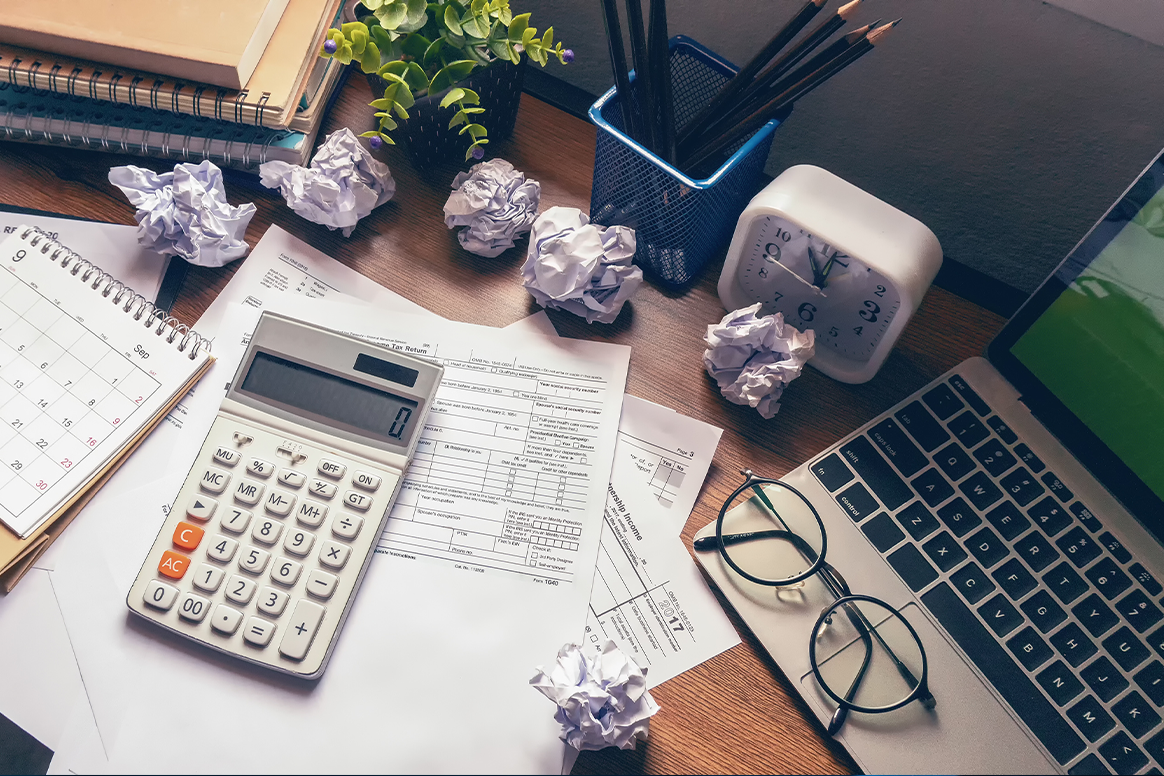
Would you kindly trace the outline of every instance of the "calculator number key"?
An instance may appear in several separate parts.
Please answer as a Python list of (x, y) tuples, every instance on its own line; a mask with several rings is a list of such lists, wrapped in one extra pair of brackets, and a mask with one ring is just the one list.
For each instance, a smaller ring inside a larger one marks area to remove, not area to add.
[(224, 577), (224, 571), (220, 568), (203, 563), (195, 571), (193, 577), (193, 585), (198, 588), (208, 593), (212, 593), (218, 590)]
[(256, 646), (265, 647), (270, 641), (276, 629), (276, 625), (266, 620), (256, 617), (251, 617), (247, 621), (243, 636), (246, 641)]
[(252, 458), (247, 465), (247, 471), (256, 476), (264, 479), (269, 477), (275, 468), (272, 463), (256, 458)]
[(178, 580), (183, 577), (190, 564), (190, 558), (175, 552), (167, 550), (163, 554), (158, 567), (159, 573), (174, 580)]
[(250, 536), (254, 541), (268, 546), (277, 543), (281, 536), (283, 528), (282, 524), (272, 519), (267, 518), (256, 521)]
[(251, 506), (255, 505), (262, 497), (265, 491), (265, 486), (252, 480), (242, 479), (236, 487), (234, 497), (236, 501)]
[(177, 588), (155, 580), (150, 580), (146, 587), (143, 599), (147, 605), (167, 612), (173, 605), (179, 593)]
[(232, 575), (227, 582), (226, 587), (225, 595), (227, 599), (241, 605), (245, 605), (249, 603), (255, 592), (257, 585), (253, 580), (237, 575)]
[(214, 460), (222, 465), (229, 467), (235, 466), (241, 458), (237, 452), (226, 447), (218, 447), (216, 451), (213, 455)]
[(322, 524), (328, 512), (328, 506), (309, 500), (305, 500), (301, 503), (296, 515), (298, 522), (309, 527), (315, 528)]
[(358, 471), (353, 473), (352, 484), (361, 489), (374, 492), (380, 487), (381, 481), (381, 477), (364, 472)]
[(239, 563), (239, 567), (244, 570), (254, 574), (262, 573), (265, 568), (270, 557), (270, 553), (257, 548), (252, 547), (245, 550), (240, 556)]
[(336, 485), (316, 479), (312, 481), (309, 492), (313, 495), (326, 499), (330, 499), (334, 497), (337, 490)]
[(312, 642), (326, 611), (324, 607), (305, 599), (300, 599), (297, 604), (290, 619), (288, 629), (284, 635), (280, 644), (279, 651), (285, 656), (291, 659), (300, 660), (305, 656)]
[(285, 557), (278, 557), (271, 568), (270, 577), (274, 582), (287, 586), (293, 586), (298, 579), (302, 568), (301, 564)]
[(372, 501), (371, 497), (364, 494), (353, 491), (348, 491), (345, 495), (343, 500), (345, 505), (351, 508), (361, 511), (367, 511), (371, 505)]
[(322, 543), (319, 558), (320, 563), (326, 566), (336, 569), (342, 569), (349, 557), (352, 549), (349, 546), (332, 541), (327, 540)]
[(283, 544), (284, 548), (288, 553), (302, 557), (309, 553), (314, 543), (315, 535), (311, 533), (301, 530), (289, 530)]
[(346, 470), (346, 465), (327, 459), (321, 459), (318, 465), (318, 472), (322, 475), (334, 479), (338, 479), (342, 477)]
[(215, 512), (218, 502), (214, 499), (202, 496), (193, 496), (187, 507), (186, 513), (189, 518), (205, 522), (211, 518)]
[(310, 572), (305, 588), (308, 593), (321, 599), (325, 600), (331, 597), (335, 590), (338, 582), (338, 577), (318, 569), (315, 569)]
[(237, 534), (242, 533), (248, 526), (253, 513), (247, 510), (236, 508), (231, 508), (228, 515), (222, 519), (221, 529)]
[(285, 486), (292, 488), (297, 488), (302, 487), (306, 480), (305, 475), (301, 472), (291, 469), (282, 469), (278, 476), (278, 481)]
[(296, 496), (280, 491), (272, 491), (268, 496), (265, 503), (265, 509), (271, 513), (280, 516), (285, 516), (290, 513), (295, 504), (296, 500)]
[(220, 469), (209, 467), (204, 472), (200, 480), (200, 486), (202, 490), (214, 494), (220, 494), (225, 490), (231, 479), (230, 474)]
[(208, 546), (207, 553), (207, 557), (212, 560), (222, 563), (227, 563), (233, 558), (238, 546), (238, 542), (234, 540), (221, 535), (215, 535)]
[(341, 514), (335, 518), (332, 524), (332, 530), (333, 534), (340, 538), (351, 540), (355, 538), (359, 533), (363, 523), (363, 518), (358, 516), (353, 515)]
[(257, 604), (258, 611), (273, 617), (277, 617), (282, 614), (290, 598), (288, 594), (269, 586), (265, 586), (260, 589)]
[(198, 623), (205, 619), (210, 607), (209, 600), (200, 596), (187, 592), (182, 597), (178, 607), (178, 612), (180, 617), (191, 622)]
[(232, 635), (238, 628), (243, 616), (239, 611), (223, 604), (218, 604), (215, 608), (211, 620), (211, 626), (216, 630), (227, 635)]

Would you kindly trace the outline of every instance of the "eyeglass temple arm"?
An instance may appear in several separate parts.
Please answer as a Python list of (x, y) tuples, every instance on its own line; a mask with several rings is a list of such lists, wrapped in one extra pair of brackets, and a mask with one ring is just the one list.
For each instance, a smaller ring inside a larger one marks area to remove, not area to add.
[[(861, 639), (865, 648), (865, 654), (861, 665), (844, 697), (846, 701), (851, 703), (866, 673), (871, 660), (872, 652), (872, 644), (868, 633), (847, 610), (846, 615), (854, 625), (861, 633)], [(843, 725), (848, 715), (848, 706), (839, 705), (829, 722), (827, 732), (829, 736), (835, 736)]]

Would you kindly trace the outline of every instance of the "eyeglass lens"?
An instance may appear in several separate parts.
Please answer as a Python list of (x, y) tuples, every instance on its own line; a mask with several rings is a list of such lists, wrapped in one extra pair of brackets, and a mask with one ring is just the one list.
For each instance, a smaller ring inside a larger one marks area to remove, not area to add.
[(820, 524), (806, 502), (793, 492), (776, 485), (758, 483), (743, 490), (728, 504), (722, 523), (723, 551), (733, 564), (748, 575), (773, 583), (793, 579), (807, 571), (820, 555), (824, 540)]

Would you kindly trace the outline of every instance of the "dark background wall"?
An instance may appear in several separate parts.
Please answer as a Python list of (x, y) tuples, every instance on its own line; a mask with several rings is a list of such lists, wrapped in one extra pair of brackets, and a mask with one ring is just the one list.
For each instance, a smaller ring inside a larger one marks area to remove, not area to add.
[[(1038, 0), (866, 0), (849, 26), (904, 17), (887, 42), (796, 105), (792, 118), (777, 131), (767, 169), (772, 176), (795, 163), (820, 165), (920, 219), (936, 233), (947, 255), (1029, 293), (1164, 146), (1164, 47)], [(747, 60), (802, 4), (803, 0), (668, 0), (671, 34), (687, 34), (738, 64)], [(597, 95), (613, 83), (598, 0), (513, 0), (516, 12), (531, 11), (534, 27), (555, 26), (555, 37), (576, 52), (576, 61), (565, 68), (552, 61), (546, 72)], [(1086, 9), (1108, 0), (1056, 0)], [(1164, 3), (1157, 0), (1151, 13), (1164, 25)], [(843, 0), (830, 0), (819, 18), (837, 8)]]

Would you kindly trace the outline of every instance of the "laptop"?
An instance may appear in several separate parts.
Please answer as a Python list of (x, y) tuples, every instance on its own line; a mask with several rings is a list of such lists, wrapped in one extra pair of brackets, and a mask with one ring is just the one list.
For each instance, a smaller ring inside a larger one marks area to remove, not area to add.
[[(917, 702), (884, 714), (851, 714), (836, 736), (866, 773), (1141, 773), (1164, 769), (1164, 154), (1147, 168), (1006, 325), (982, 358), (969, 359), (783, 478), (815, 504), (828, 531), (827, 561), (847, 578), (853, 592), (876, 596), (897, 608), (917, 632), (928, 656), (932, 711)], [(791, 594), (742, 581), (715, 552), (696, 552), (697, 558), (825, 726), (835, 709), (810, 670), (808, 639), (819, 612), (834, 600), (815, 577)], [(696, 538), (714, 534), (714, 521)]]

